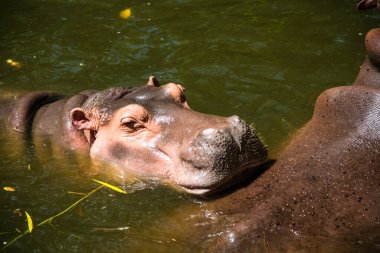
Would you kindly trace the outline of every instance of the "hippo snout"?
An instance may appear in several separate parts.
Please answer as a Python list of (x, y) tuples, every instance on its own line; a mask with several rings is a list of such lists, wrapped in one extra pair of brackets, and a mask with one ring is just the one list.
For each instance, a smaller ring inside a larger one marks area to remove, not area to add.
[(234, 140), (229, 129), (224, 129), (208, 128), (200, 131), (185, 149), (181, 152), (181, 156), (182, 160), (192, 164), (195, 168), (200, 169), (204, 169), (217, 167), (218, 164), (222, 164), (223, 160), (225, 160), (228, 153), (232, 154), (237, 152), (239, 148), (238, 144)]
[(203, 176), (208, 178), (203, 186), (206, 188), (215, 188), (215, 185), (233, 178), (237, 174), (253, 166), (257, 166), (265, 161), (267, 157), (267, 151), (265, 146), (261, 141), (254, 128), (246, 123), (237, 116), (226, 118), (226, 124), (221, 127), (212, 127), (201, 129), (198, 132), (181, 150), (180, 157), (183, 163), (187, 164), (188, 170), (203, 170)]

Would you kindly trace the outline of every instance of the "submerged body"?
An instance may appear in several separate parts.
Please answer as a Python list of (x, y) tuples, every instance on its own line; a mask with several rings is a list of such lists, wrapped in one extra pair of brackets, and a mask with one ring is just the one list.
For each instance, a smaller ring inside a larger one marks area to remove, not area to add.
[(74, 150), (89, 153), (94, 160), (104, 161), (138, 176), (164, 178), (182, 187), (187, 191), (194, 194), (205, 195), (219, 191), (239, 182), (267, 160), (267, 150), (254, 129), (236, 116), (228, 118), (204, 114), (191, 110), (187, 103), (182, 86), (172, 83), (160, 86), (155, 78), (151, 77), (146, 85), (134, 88), (122, 87), (111, 88), (101, 91), (86, 91), (69, 98), (64, 98), (58, 94), (47, 92), (33, 92), (15, 100), (2, 101), (0, 116), (11, 134), (17, 134), (33, 139), (44, 138), (49, 142)]
[(218, 252), (264, 252), (268, 250), (276, 252), (359, 252), (378, 252), (380, 243), (380, 194), (379, 190), (380, 174), (380, 29), (374, 29), (367, 34), (366, 39), (368, 58), (364, 63), (353, 86), (336, 87), (323, 92), (317, 99), (312, 119), (299, 131), (282, 153), (274, 165), (249, 185), (222, 199), (209, 204), (226, 215), (224, 222), (228, 222), (234, 225), (219, 238), (205, 243), (205, 251)]

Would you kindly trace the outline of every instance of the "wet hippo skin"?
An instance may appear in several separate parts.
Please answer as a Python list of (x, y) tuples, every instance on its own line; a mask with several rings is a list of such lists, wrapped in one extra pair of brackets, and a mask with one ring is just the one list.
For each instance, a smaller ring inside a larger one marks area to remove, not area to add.
[[(33, 92), (14, 100), (1, 101), (0, 119), (3, 123), (3, 130), (7, 129), (10, 135), (22, 135), (37, 145), (44, 145), (49, 142), (83, 153), (89, 153), (93, 161), (102, 161), (141, 177), (156, 177), (170, 181), (190, 193), (198, 195), (208, 195), (221, 191), (246, 179), (247, 175), (254, 173), (267, 160), (267, 150), (253, 127), (247, 124), (237, 116), (223, 117), (205, 114), (194, 111), (188, 106), (183, 87), (173, 83), (160, 86), (154, 77), (150, 77), (147, 84), (139, 87), (114, 87), (99, 91), (85, 91), (68, 98), (52, 92)], [(38, 144), (34, 141), (43, 135), (43, 141)]]
[(274, 165), (248, 186), (237, 191), (226, 197), (213, 201), (208, 205), (225, 215), (224, 224), (233, 224), (220, 238), (204, 242), (205, 252), (322, 252), (359, 252), (380, 252), (380, 76), (380, 29), (373, 29), (366, 36), (366, 44), (368, 56), (361, 68), (357, 78), (353, 85), (333, 88), (325, 91), (318, 97), (312, 119), (298, 132), (278, 158)]
[(378, 0), (362, 0), (357, 4), (357, 8), (360, 12), (361, 11), (369, 9), (376, 8), (379, 10), (380, 10), (380, 1)]

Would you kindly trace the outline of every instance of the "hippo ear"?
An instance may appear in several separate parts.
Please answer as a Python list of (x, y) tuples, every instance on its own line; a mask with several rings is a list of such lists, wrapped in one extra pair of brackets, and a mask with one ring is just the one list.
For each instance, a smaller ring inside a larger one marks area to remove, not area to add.
[(78, 129), (83, 130), (96, 130), (95, 127), (95, 125), (93, 121), (89, 115), (91, 115), (89, 113), (81, 108), (77, 107), (77, 108), (72, 109), (70, 113), (70, 117), (72, 125)]
[(149, 86), (159, 87), (160, 86), (158, 81), (154, 76), (150, 76), (148, 81), (147, 84)]

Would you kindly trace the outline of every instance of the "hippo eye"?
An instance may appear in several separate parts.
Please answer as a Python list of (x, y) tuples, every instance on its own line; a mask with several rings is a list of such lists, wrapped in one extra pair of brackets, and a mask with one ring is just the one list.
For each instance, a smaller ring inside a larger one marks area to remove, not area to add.
[(132, 129), (136, 127), (136, 122), (131, 122), (133, 121), (129, 122), (123, 123), (123, 127), (124, 126), (128, 128), (131, 128)]
[(143, 125), (140, 123), (132, 119), (127, 119), (122, 121), (121, 125), (124, 130), (128, 132), (133, 132), (143, 128)]

